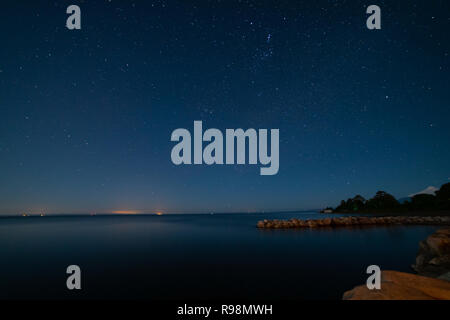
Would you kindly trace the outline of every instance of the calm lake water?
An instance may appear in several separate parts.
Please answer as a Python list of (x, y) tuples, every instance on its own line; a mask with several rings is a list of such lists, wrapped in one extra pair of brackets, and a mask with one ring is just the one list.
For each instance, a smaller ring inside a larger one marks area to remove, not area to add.
[[(260, 230), (256, 228), (257, 220), (279, 218), (319, 218), (327, 215), (312, 213), (226, 214), (204, 215), (125, 216), (51, 217), (0, 218), (0, 299), (33, 299), (88, 298), (155, 299), (340, 299), (344, 291), (356, 285), (365, 283), (367, 265), (376, 264), (382, 268), (411, 272), (410, 265), (414, 262), (419, 242), (439, 228), (434, 226), (374, 227), (359, 229), (293, 230)], [(82, 272), (82, 291), (70, 291), (66, 289), (66, 267), (72, 264), (80, 265)]]

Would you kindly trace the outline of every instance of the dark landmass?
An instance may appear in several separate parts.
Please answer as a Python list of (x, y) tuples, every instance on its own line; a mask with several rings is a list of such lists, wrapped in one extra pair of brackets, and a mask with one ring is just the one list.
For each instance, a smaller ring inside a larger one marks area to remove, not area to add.
[[(395, 214), (402, 214), (421, 213), (428, 216), (434, 213), (438, 213), (447, 215), (450, 210), (450, 183), (447, 183), (441, 186), (440, 190), (436, 191), (435, 195), (429, 194), (418, 194), (413, 196), (410, 201), (406, 200), (401, 202), (385, 191), (378, 191), (374, 197), (368, 200), (358, 194), (353, 198), (342, 200), (339, 206), (332, 210), (333, 213), (369, 213), (380, 214), (384, 213)], [(328, 208), (322, 211), (329, 213), (332, 208)]]
[(383, 191), (378, 191), (374, 197), (368, 200), (359, 195), (342, 202), (336, 209), (328, 208), (320, 211), (324, 213), (345, 213), (358, 214), (359, 216), (303, 220), (299, 219), (281, 220), (264, 220), (257, 223), (258, 228), (272, 229), (287, 228), (308, 228), (354, 226), (389, 225), (450, 225), (450, 182), (441, 186), (440, 190), (436, 191), (435, 195), (427, 194), (418, 194), (412, 197), (410, 201), (405, 201), (401, 203), (391, 195)]

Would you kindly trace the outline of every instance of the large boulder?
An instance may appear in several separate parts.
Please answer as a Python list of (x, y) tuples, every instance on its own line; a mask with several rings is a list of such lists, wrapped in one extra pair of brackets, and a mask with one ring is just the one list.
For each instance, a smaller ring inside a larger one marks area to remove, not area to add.
[(439, 277), (449, 272), (450, 270), (450, 228), (445, 228), (437, 231), (425, 240), (419, 243), (419, 251), (416, 258), (416, 262), (413, 266), (413, 269), (421, 275), (433, 277)]
[(381, 278), (381, 289), (377, 290), (378, 289), (369, 290), (366, 285), (358, 286), (351, 290), (345, 292), (343, 296), (343, 300), (450, 300), (450, 282), (445, 280), (436, 279), (407, 273), (392, 271), (382, 271)]

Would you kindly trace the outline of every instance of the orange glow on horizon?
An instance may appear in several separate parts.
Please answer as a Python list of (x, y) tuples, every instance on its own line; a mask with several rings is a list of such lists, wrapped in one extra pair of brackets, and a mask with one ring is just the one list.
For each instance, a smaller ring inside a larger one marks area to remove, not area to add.
[(139, 211), (127, 210), (116, 210), (111, 212), (114, 214), (137, 214), (141, 213)]

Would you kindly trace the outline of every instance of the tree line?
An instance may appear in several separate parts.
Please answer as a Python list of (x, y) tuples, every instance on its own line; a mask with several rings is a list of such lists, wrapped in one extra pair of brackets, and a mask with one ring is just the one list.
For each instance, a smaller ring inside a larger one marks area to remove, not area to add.
[(401, 203), (392, 195), (384, 191), (378, 191), (375, 196), (368, 200), (359, 195), (349, 199), (341, 201), (340, 205), (333, 210), (333, 212), (340, 213), (372, 213), (395, 212), (433, 211), (439, 211), (450, 210), (450, 183), (446, 183), (440, 187), (440, 189), (433, 194), (418, 194)]

